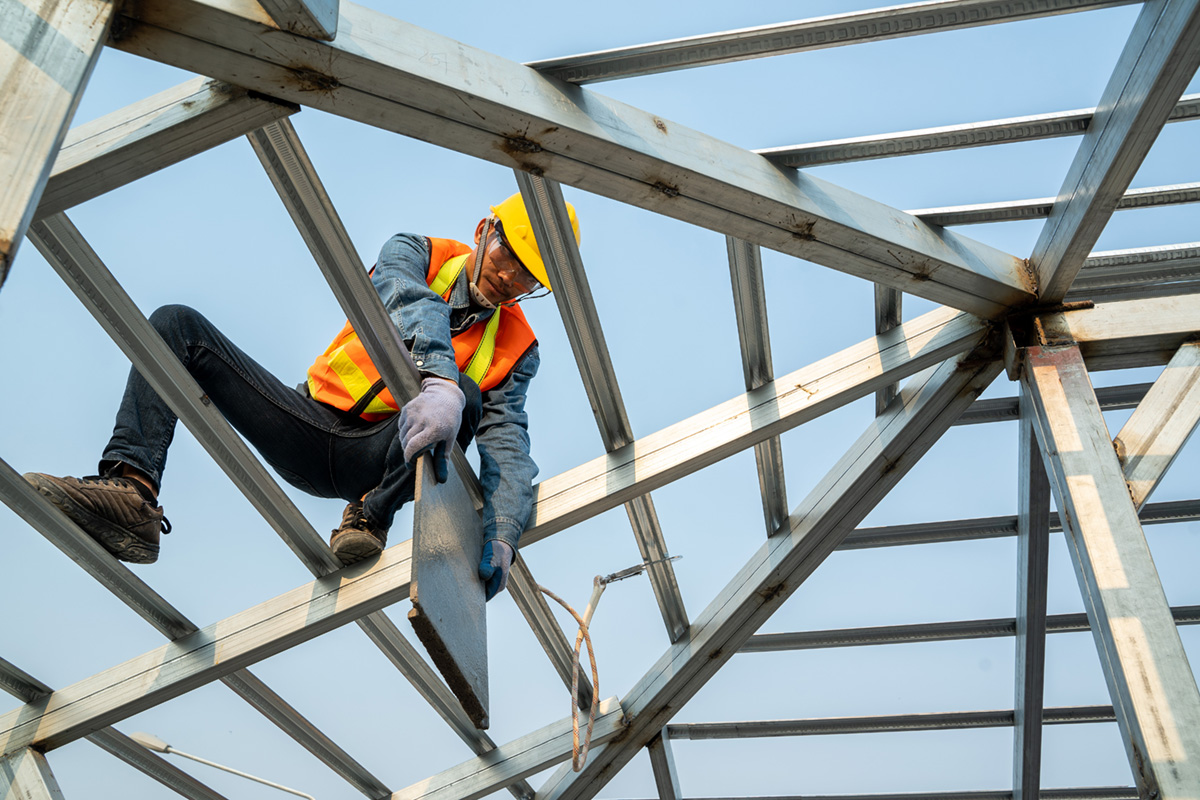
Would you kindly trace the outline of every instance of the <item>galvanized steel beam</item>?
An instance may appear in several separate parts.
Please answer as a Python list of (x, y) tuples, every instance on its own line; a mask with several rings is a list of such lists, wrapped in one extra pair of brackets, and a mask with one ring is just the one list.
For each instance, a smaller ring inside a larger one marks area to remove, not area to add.
[(53, 749), (269, 657), (398, 601), (408, 596), (411, 568), (411, 542), (404, 541), (388, 549), (373, 563), (323, 577), (58, 691), (41, 701), (23, 706), (0, 717), (0, 752), (11, 752), (33, 745), (42, 751)]
[(1036, 430), (1058, 504), (1067, 523), (1068, 544), (1136, 785), (1142, 794), (1172, 800), (1193, 797), (1200, 780), (1200, 695), (1169, 608), (1114, 449), (1093, 393), (1079, 347), (1029, 347), (1022, 376), (1036, 410)]
[(27, 747), (19, 750), (3, 753), (0, 757), (0, 798), (7, 800), (63, 800), (63, 795), (43, 754), (36, 750)]
[(1098, 111), (1077, 152), (1029, 261), (1037, 275), (1039, 299), (1043, 302), (1057, 302), (1066, 295), (1117, 204), (1126, 190), (1177, 101), (1200, 65), (1200, 3), (1196, 0), (1151, 0), (1145, 4), (1100, 101)]
[(784, 54), (1041, 17), (1127, 4), (1136, 0), (1037, 0), (1033, 2), (1015, 2), (1000, 0), (933, 0), (928, 1), (682, 38), (532, 62), (528, 65), (556, 78), (578, 84), (638, 76)]
[(683, 796), (667, 730), (665, 729), (654, 737), (647, 746), (647, 751), (650, 759), (659, 800), (682, 800)]
[[(190, 800), (229, 800), (222, 795), (130, 739), (115, 729), (107, 727), (88, 736), (88, 740), (163, 785)], [(52, 689), (0, 657), (0, 687), (26, 703), (36, 702), (52, 693)]]
[[(569, 341), (606, 450), (610, 452), (632, 443), (634, 437), (577, 244), (575, 240), (560, 187), (557, 182), (516, 170), (515, 176), (531, 220)], [(675, 642), (687, 630), (688, 618), (663, 532), (650, 494), (646, 493), (627, 502), (625, 508), (649, 579), (670, 641)]]
[(205, 78), (196, 78), (68, 131), (36, 211), (36, 217), (45, 217), (63, 211), (299, 111), (299, 107)]
[[(910, 793), (812, 795), (780, 795), (745, 797), (712, 797), (698, 798), (694, 800), (1012, 800), (1012, 791), (1006, 790), (985, 790), (922, 792), (918, 795)], [(1130, 787), (1085, 787), (1076, 788), (1043, 790), (1040, 795), (1041, 800), (1139, 800), (1137, 789)]]
[[(792, 632), (753, 635), (740, 649), (740, 653), (772, 652), (927, 642), (953, 641), (1016, 636), (1017, 624), (1015, 617), (990, 619), (941, 622), (814, 631)], [(1080, 632), (1090, 630), (1086, 613), (1047, 616), (1046, 633)], [(1176, 625), (1200, 625), (1200, 605), (1172, 607), (1171, 612)]]
[[(1015, 536), (1017, 523), (1015, 516), (1000, 516), (987, 518), (899, 525), (857, 529), (838, 548), (844, 550), (974, 540)], [(1200, 520), (1200, 499), (1147, 504), (1138, 516), (1143, 524), (1182, 522)], [(1062, 529), (1058, 512), (1050, 514), (1050, 531), (1059, 533)]]
[(1041, 315), (1038, 319), (1048, 343), (1077, 342), (1089, 370), (1115, 369), (1167, 363), (1180, 347), (1200, 332), (1200, 295), (1187, 295), (1116, 302), (1097, 303), (1094, 307), (1071, 310)]
[[(343, 1), (341, 34), (335, 42), (324, 43), (264, 28), (236, 0), (145, 0), (125, 8), (126, 29), (115, 47), (384, 128), (598, 193), (985, 316), (998, 316), (1035, 300), (1024, 261), (807, 175), (788, 175), (757, 155), (640, 110), (544, 76), (536, 71)], [(295, 69), (296, 64), (330, 64), (329, 74)], [(429, 51), (444, 54), (434, 64), (421, 55)]]
[(4, 283), (18, 247), (32, 221), (55, 158), (114, 18), (115, 2), (105, 0), (1, 0), (0, 11), (0, 85), (6, 89), (0, 96), (0, 186), (5, 186), (0, 201), (0, 286)]
[[(730, 269), (735, 314), (746, 389), (752, 391), (774, 380), (774, 374), (771, 355), (767, 309), (760, 250), (756, 245), (733, 237), (726, 237), (727, 252)], [(755, 445), (754, 450), (767, 534), (771, 535), (786, 522), (788, 511), (782, 449), (779, 437), (775, 436)]]
[[(572, 721), (567, 717), (499, 747), (492, 753), (470, 760), (430, 777), (392, 795), (392, 800), (475, 800), (572, 757)], [(611, 740), (622, 732), (625, 726), (624, 713), (616, 697), (602, 701), (599, 707), (591, 742), (595, 746)], [(580, 720), (581, 727), (587, 724)]]
[(263, 9), (280, 29), (287, 30), (300, 35), (323, 40), (332, 40), (337, 36), (339, 0), (259, 0)]
[[(145, 378), (311, 572), (317, 576), (330, 574), (341, 567), (325, 543), (218, 411), (203, 401), (204, 392), (172, 353), (66, 216), (61, 214), (35, 222), (30, 231), (42, 253)], [(468, 745), (478, 753), (494, 749), (495, 743), (484, 733), (476, 729), (446, 687), (384, 613), (357, 620), (366, 633)]]
[(1013, 800), (1038, 800), (1040, 788), (1044, 686), (1050, 517), (1050, 488), (1035, 434), (1032, 403), (1022, 387), (1019, 430), (1017, 535), (1018, 539), (1014, 714)]
[(1192, 342), (1182, 346), (1165, 368), (1162, 374), (1113, 440), (1135, 506), (1139, 509), (1144, 505), (1200, 422), (1200, 343)]
[[(1018, 397), (985, 399), (977, 401), (955, 424), (960, 425), (1005, 421), (1015, 421), (1019, 420)], [(1097, 398), (1102, 410), (1119, 410), (1135, 408), (1150, 388), (1151, 383), (1142, 383), (1109, 387), (1100, 387), (1096, 389)]]
[[(665, 728), (671, 740), (701, 740), (901, 732), (1011, 727), (1014, 723), (1014, 710), (995, 710), (990, 711), (942, 712), (857, 717), (674, 724)], [(1113, 722), (1115, 718), (1112, 706), (1075, 706), (1044, 709), (1044, 724), (1085, 724)]]
[(972, 316), (943, 308), (925, 314), (880, 337), (874, 337), (736, 398), (536, 485), (534, 509), (521, 541), (524, 546), (618, 505), (866, 395), (886, 384), (976, 346), (988, 332), (987, 324)]
[[(902, 320), (902, 293), (891, 287), (876, 283), (874, 287), (875, 331), (877, 335), (883, 334), (899, 325)], [(899, 382), (895, 382), (876, 392), (876, 416), (881, 415), (886, 408), (898, 394)]]
[[(58, 509), (45, 500), (7, 464), (0, 459), (0, 498), (18, 515), (168, 639), (175, 640), (196, 632), (198, 627), (82, 531)], [(240, 670), (220, 680), (274, 724), (366, 796), (373, 798), (386, 797), (390, 789), (248, 670)], [(110, 740), (112, 748), (123, 748), (123, 742)], [(36, 686), (28, 684), (23, 691), (28, 691)]]
[[(1048, 197), (1005, 202), (974, 204), (937, 208), (911, 210), (907, 211), (930, 224), (948, 226), (1042, 219), (1049, 217), (1056, 198)], [(1117, 203), (1116, 210), (1140, 209), (1200, 202), (1200, 182), (1133, 189), (1126, 192)]]
[(1108, 302), (1126, 299), (1139, 299), (1197, 293), (1200, 289), (1200, 243), (1183, 244), (1098, 252), (1089, 256), (1067, 295), (1066, 300), (1091, 299)]
[(791, 515), (791, 527), (771, 537), (697, 618), (687, 636), (669, 649), (623, 699), (622, 704), (633, 721), (622, 739), (593, 751), (585, 768), (576, 774), (560, 768), (538, 793), (545, 800), (581, 800), (594, 797), (625, 764), (635, 756), (775, 611), (886, 493), (896, 484), (1001, 370), (990, 351), (982, 348), (959, 359), (953, 359), (912, 378), (884, 416), (873, 421), (867, 431)]
[[(1022, 141), (1032, 141), (1084, 134), (1091, 126), (1097, 108), (1082, 109), (858, 137), (789, 146), (754, 150), (781, 166), (800, 168), (832, 163), (840, 163), (961, 149)], [(1168, 115), (1167, 123), (1200, 119), (1200, 93), (1182, 96)]]

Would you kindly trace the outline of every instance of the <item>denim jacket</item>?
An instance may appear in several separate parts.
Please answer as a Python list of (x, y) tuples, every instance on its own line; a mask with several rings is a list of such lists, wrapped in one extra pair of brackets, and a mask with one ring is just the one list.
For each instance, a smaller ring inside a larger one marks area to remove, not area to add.
[[(457, 381), (458, 373), (451, 338), (495, 313), (470, 302), (470, 263), (458, 276), (447, 302), (426, 284), (431, 248), (425, 236), (404, 233), (393, 236), (382, 248), (371, 279), (387, 311), (410, 350), (415, 364), (422, 373)], [(533, 494), (532, 483), (539, 470), (530, 455), (528, 419), (524, 409), (528, 387), (541, 363), (536, 340), (501, 383), (482, 393), (482, 417), (474, 438), (481, 458), (479, 475), (483, 490), (484, 541), (499, 539), (515, 547), (532, 511)]]

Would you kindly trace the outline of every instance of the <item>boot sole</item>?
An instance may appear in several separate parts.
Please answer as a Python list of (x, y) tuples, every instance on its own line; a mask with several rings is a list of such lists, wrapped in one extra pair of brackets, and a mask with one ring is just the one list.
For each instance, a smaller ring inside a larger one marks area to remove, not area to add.
[(89, 511), (63, 492), (57, 485), (45, 480), (39, 474), (29, 473), (23, 476), (34, 488), (57, 508), (61, 510), (87, 534), (119, 560), (130, 563), (143, 564), (155, 563), (159, 554), (159, 545), (145, 542), (127, 530)]
[(383, 547), (376, 537), (368, 533), (353, 531), (349, 531), (334, 538), (331, 547), (334, 554), (345, 567), (377, 556), (382, 552)]

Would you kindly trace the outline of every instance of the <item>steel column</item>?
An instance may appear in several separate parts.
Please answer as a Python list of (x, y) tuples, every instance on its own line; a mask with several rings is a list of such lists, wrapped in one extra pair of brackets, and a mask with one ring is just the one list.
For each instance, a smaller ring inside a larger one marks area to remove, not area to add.
[(659, 800), (683, 800), (683, 796), (667, 729), (665, 729), (649, 742), (647, 747)]
[(1040, 785), (1045, 656), (1048, 561), (1049, 547), (1050, 487), (1036, 439), (1031, 402), (1022, 387), (1019, 432), (1017, 537), (1018, 545), (1016, 615), (1016, 642), (1013, 779), (1014, 800), (1038, 800)]
[(1022, 377), (1036, 410), (1036, 428), (1058, 504), (1063, 511), (1071, 553), (1136, 784), (1143, 794), (1170, 800), (1193, 797), (1200, 780), (1200, 693), (1172, 618), (1119, 463), (1095, 397), (1078, 346), (1029, 348)]

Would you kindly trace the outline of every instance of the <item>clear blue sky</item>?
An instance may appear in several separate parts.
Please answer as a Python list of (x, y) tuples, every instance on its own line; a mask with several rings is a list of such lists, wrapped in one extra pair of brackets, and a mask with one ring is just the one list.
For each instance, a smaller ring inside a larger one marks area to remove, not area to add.
[[(754, 148), (1095, 106), (1139, 8), (1132, 6), (604, 83), (590, 88), (744, 147)], [(295, 382), (342, 325), (342, 315), (246, 141), (235, 141), (72, 210), (70, 216), (143, 310), (178, 301), (200, 309), (277, 375)], [(743, 392), (723, 236), (567, 187), (582, 220), (584, 260), (635, 434), (643, 437)], [(715, 721), (1012, 708), (1013, 641), (997, 640), (736, 656), (674, 721)], [(127, 361), (27, 242), (0, 294), (0, 333), (16, 359), (49, 365), (45, 378), (18, 377), (0, 397), (0, 456), (18, 470), (89, 475), (107, 438), (128, 370)], [(688, 797), (1000, 789), (1011, 785), (1011, 730), (675, 743), (683, 791)], [(516, 189), (510, 170), (307, 109), (292, 119), (366, 264), (396, 231), (466, 238), (488, 207)], [(353, 625), (258, 664), (252, 670), (393, 788), (399, 789), (470, 757), (470, 752)], [(181, 426), (171, 453), (161, 498), (176, 531), (165, 539), (161, 562), (136, 572), (199, 625), (207, 625), (309, 581), (307, 572)], [(1016, 543), (998, 540), (835, 554), (764, 628), (764, 632), (998, 617), (1014, 614)], [(0, 563), (3, 657), (57, 689), (162, 644), (160, 636), (8, 510), (0, 508), (5, 547)], [(483, 3), (392, 4), (372, 4), (432, 30), (518, 62), (876, 6), (862, 2), (653, 4), (618, 1), (567, 6), (533, 0), (514, 10)], [(1078, 143), (1072, 138), (818, 168), (814, 174), (902, 209), (1055, 195)], [(653, 493), (690, 617), (696, 616), (765, 538), (753, 455), (747, 451)], [(331, 800), (361, 796), (218, 683), (118, 724)], [(953, 429), (865, 522), (872, 525), (1010, 514), (1015, 512), (1016, 425), (1007, 423)], [(764, 257), (775, 370), (784, 375), (873, 334), (872, 288), (865, 282), (769, 251)], [(543, 480), (602, 454), (603, 448), (553, 300), (527, 308), (542, 345), (543, 365), (529, 400), (534, 451)], [(568, 696), (509, 598), (490, 604), (492, 735), (501, 744), (569, 714)], [(594, 618), (603, 696), (623, 695), (669, 644), (649, 584), (642, 577), (611, 586)], [(582, 608), (593, 577), (639, 561), (625, 512), (617, 508), (524, 551), (536, 578)], [(1131, 784), (1115, 724), (1047, 728), (1044, 787)], [(783, 436), (789, 503), (794, 507), (870, 422), (874, 402), (868, 398)], [(48, 755), (67, 798), (154, 798), (175, 796), (84, 741)], [(81, 123), (188, 79), (188, 74), (106, 50), (75, 118)], [(1059, 634), (1048, 642), (1046, 706), (1109, 703), (1089, 634)], [(1197, 241), (1200, 205), (1118, 213), (1099, 241), (1099, 250)], [(1199, 603), (1200, 525), (1191, 522), (1146, 529), (1171, 604)], [(1200, 180), (1197, 122), (1168, 125), (1133, 184), (1138, 187)], [(959, 230), (1017, 255), (1029, 255), (1041, 223), (1006, 223)], [(1083, 610), (1066, 551), (1054, 536), (1049, 613)], [(600, 793), (603, 799), (655, 796), (648, 759), (642, 754)], [(1193, 442), (1152, 501), (1194, 498), (1200, 456)], [(336, 526), (343, 505), (286, 489), (319, 531)], [(209, 784), (236, 798), (276, 798), (277, 793), (183, 764)], [(702, 380), (684, 373), (675, 343), (687, 335), (709, 356)], [(1096, 375), (1097, 384), (1152, 380), (1154, 370)], [(1183, 628), (1193, 663), (1200, 657), (1200, 635)], [(990, 395), (1012, 395), (1015, 388), (1001, 376)], [(395, 541), (412, 526), (407, 512), (396, 519)], [(906, 318), (932, 306), (906, 297)], [(406, 602), (389, 610), (405, 632)]]

